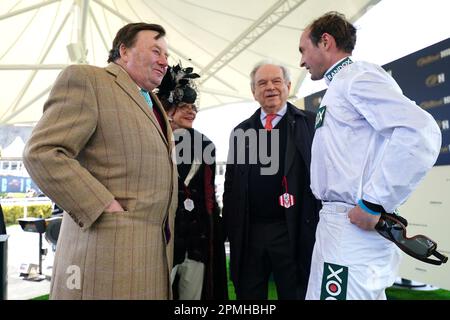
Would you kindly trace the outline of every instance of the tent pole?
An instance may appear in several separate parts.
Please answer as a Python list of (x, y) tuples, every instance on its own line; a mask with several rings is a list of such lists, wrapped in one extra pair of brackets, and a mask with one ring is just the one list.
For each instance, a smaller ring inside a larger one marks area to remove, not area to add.
[(64, 68), (68, 65), (64, 64), (1, 64), (0, 66), (0, 70), (59, 70)]
[(2, 15), (0, 15), (0, 21), (17, 15), (43, 7), (56, 2), (60, 1), (62, 0), (51, 0), (49, 1), (44, 1), (39, 4), (30, 6), (16, 11), (10, 12), (6, 14)]
[(12, 119), (26, 109), (35, 102), (50, 91), (53, 85), (51, 85), (38, 94), (27, 103), (20, 108), (16, 110), (12, 113), (6, 117), (5, 118), (5, 113), (0, 119), (0, 124), (5, 124), (10, 120)]
[[(20, 92), (19, 92), (15, 101), (3, 114), (1, 117), (1, 120), (10, 110), (15, 111), (18, 105), (22, 99), (26, 91), (29, 87), (35, 76), (38, 71), (39, 70), (34, 70), (28, 79)], [(39, 60), (38, 64), (41, 64), (46, 58), (52, 47), (56, 41), (67, 21), (71, 13), (73, 6), (72, 7), (68, 12), (57, 31), (56, 31), (55, 35), (41, 59)]]
[(134, 22), (128, 18), (120, 13), (116, 10), (108, 6), (100, 1), (96, 0), (92, 0), (99, 5), (112, 13), (121, 19), (129, 23)]
[(200, 85), (209, 79), (213, 75), (233, 60), (238, 55), (271, 29), (280, 21), (288, 15), (295, 9), (302, 4), (306, 0), (279, 0), (265, 12), (250, 26), (245, 30), (213, 59), (208, 64), (201, 72), (202, 76), (199, 80)]
[(79, 13), (78, 26), (78, 43), (80, 46), (82, 50), (82, 57), (76, 62), (81, 63), (87, 63), (87, 59), (86, 36), (86, 28), (88, 16), (89, 4), (89, 0), (83, 0), (78, 2), (79, 9), (80, 15)]
[(94, 23), (95, 26), (101, 38), (105, 48), (108, 53), (109, 49), (109, 48), (104, 36), (104, 35), (99, 26), (98, 22), (93, 13), (91, 8), (89, 8), (89, 13), (90, 17)]

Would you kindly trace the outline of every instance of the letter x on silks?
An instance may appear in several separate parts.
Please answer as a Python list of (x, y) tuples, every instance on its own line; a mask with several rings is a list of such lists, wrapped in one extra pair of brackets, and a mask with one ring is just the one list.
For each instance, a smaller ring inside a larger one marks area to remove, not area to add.
[[(375, 228), (382, 236), (396, 244), (402, 251), (416, 259), (430, 264), (439, 265), (447, 262), (448, 257), (442, 254), (437, 251), (437, 243), (426, 236), (422, 235), (418, 235), (408, 238), (406, 230), (407, 222), (404, 218), (395, 214), (387, 213), (381, 213), (380, 219)], [(435, 256), (438, 260), (429, 258), (431, 255)]]

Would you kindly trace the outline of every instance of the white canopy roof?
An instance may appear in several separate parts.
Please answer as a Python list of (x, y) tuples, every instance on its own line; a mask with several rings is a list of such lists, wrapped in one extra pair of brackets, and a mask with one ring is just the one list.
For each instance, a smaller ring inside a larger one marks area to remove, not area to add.
[(335, 10), (342, 12), (354, 22), (379, 0), (200, 0), (30, 0), (25, 1), (1, 0), (0, 5), (0, 28), (2, 36), (0, 43), (0, 79), (1, 87), (0, 112), (0, 124), (35, 123), (41, 117), (43, 105), (54, 81), (61, 69), (71, 63), (87, 63), (105, 67), (108, 53), (117, 30), (127, 23), (142, 21), (161, 24), (166, 28), (170, 51), (170, 65), (182, 61), (183, 66), (193, 66), (195, 71), (201, 73), (199, 85), (200, 93), (199, 108), (204, 109), (232, 103), (252, 100), (249, 84), (249, 73), (254, 64), (264, 59), (272, 59), (282, 62), (290, 68), (293, 80), (291, 93), (295, 94), (306, 73), (299, 68), (298, 42), (301, 31), (315, 18), (328, 11)]
[(12, 143), (3, 149), (1, 153), (1, 157), (4, 158), (21, 158), (22, 154), (25, 144), (22, 138), (18, 136), (17, 136)]

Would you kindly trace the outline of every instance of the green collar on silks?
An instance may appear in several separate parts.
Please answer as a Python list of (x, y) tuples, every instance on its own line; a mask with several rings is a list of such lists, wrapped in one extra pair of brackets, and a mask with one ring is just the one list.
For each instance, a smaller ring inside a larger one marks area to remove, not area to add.
[(339, 62), (326, 73), (325, 76), (327, 79), (327, 80), (331, 82), (334, 76), (341, 70), (345, 67), (353, 63), (353, 62), (348, 56)]

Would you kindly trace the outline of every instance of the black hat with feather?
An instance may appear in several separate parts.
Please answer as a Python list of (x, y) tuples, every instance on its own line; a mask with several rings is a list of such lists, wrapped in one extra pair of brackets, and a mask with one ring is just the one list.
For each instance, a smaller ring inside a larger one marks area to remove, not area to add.
[(200, 77), (197, 73), (193, 73), (193, 67), (182, 68), (181, 63), (174, 66), (169, 66), (165, 75), (159, 87), (158, 88), (157, 95), (163, 104), (165, 109), (168, 109), (181, 103), (194, 103), (197, 97), (197, 94), (194, 81), (192, 80)]

